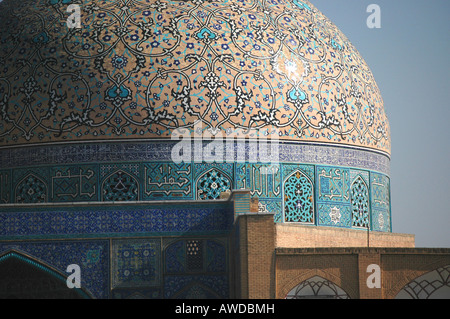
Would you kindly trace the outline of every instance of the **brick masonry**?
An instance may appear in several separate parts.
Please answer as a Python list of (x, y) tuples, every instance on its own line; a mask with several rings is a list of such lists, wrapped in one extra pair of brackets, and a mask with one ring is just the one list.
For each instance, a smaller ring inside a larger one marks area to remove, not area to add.
[(309, 226), (282, 224), (276, 224), (276, 243), (277, 247), (291, 248), (306, 247), (316, 248), (317, 247), (406, 247), (411, 248), (415, 247), (415, 235), (391, 233), (371, 232), (368, 235), (367, 231), (361, 230), (339, 229), (340, 228)]
[[(371, 247), (367, 248), (367, 233), (362, 231), (331, 229), (312, 227), (279, 225), (274, 223), (269, 214), (248, 214), (237, 216), (236, 230), (239, 234), (238, 269), (236, 273), (236, 287), (240, 287), (236, 297), (247, 299), (285, 298), (289, 292), (299, 284), (315, 276), (319, 276), (339, 286), (351, 299), (394, 299), (402, 288), (413, 280), (427, 273), (450, 264), (450, 249), (438, 248), (414, 248), (414, 236), (405, 234), (386, 234), (370, 233)], [(368, 272), (368, 265), (380, 265), (381, 288), (368, 288), (367, 281), (372, 272)]]
[[(450, 249), (416, 248), (321, 248), (298, 249), (276, 248), (276, 298), (284, 298), (290, 290), (300, 283), (316, 275), (333, 282), (340, 287), (353, 299), (393, 299), (406, 284), (419, 277), (436, 269), (450, 264)], [(367, 272), (367, 267), (372, 264), (380, 265), (381, 271), (381, 288), (368, 288), (367, 279), (372, 274)]]

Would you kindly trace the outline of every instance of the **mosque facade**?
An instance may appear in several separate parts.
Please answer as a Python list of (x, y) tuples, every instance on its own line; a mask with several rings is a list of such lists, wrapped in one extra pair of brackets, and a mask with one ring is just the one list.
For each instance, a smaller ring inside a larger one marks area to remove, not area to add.
[[(308, 1), (288, 0), (255, 1), (175, 0), (22, 0), (3, 0), (0, 9), (0, 298), (80, 298), (113, 299), (136, 298), (161, 299), (217, 298), (421, 298), (449, 296), (450, 249), (415, 248), (413, 235), (392, 233), (390, 174), (391, 139), (389, 125), (380, 91), (367, 64), (342, 32)], [(80, 274), (81, 287), (68, 288), (72, 272)]]

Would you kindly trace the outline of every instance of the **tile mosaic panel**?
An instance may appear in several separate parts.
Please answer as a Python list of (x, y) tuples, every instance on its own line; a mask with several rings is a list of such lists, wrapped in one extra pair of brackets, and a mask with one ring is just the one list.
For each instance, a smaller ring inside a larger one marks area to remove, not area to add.
[(258, 208), (258, 212), (261, 213), (271, 213), (275, 214), (274, 217), (275, 222), (282, 222), (282, 218), (283, 208), (281, 197), (278, 199), (259, 199)]
[(112, 288), (139, 287), (144, 287), (159, 286), (161, 278), (161, 239), (131, 239), (129, 240), (114, 240), (112, 243)]
[(13, 171), (14, 199), (14, 203), (43, 203), (48, 201), (49, 193), (49, 188), (47, 179), (49, 168), (47, 167), (39, 167), (31, 169), (18, 169)]
[[(169, 244), (165, 249), (164, 255), (165, 269), (166, 274), (181, 274), (201, 272), (216, 273), (226, 272), (227, 268), (227, 257), (226, 253), (227, 249), (225, 244), (217, 241), (204, 239), (206, 240), (179, 240)], [(192, 259), (192, 249), (195, 248), (195, 257), (199, 256), (199, 260), (195, 262), (200, 264), (193, 268), (189, 259)]]
[(352, 220), (352, 226), (358, 228), (363, 228), (365, 229), (370, 228), (370, 202), (369, 185), (360, 174), (352, 180), (351, 191)]
[(193, 299), (201, 299), (205, 298), (212, 299), (225, 299), (229, 298), (229, 280), (227, 275), (191, 275), (177, 276), (173, 275), (171, 276), (165, 276), (164, 281), (164, 298), (171, 298), (184, 299), (188, 298)]
[(279, 164), (270, 165), (264, 164), (236, 164), (236, 189), (251, 189), (251, 197), (266, 198), (279, 198), (281, 195), (281, 169)]
[(174, 164), (176, 163), (146, 163), (143, 165), (144, 169), (144, 183), (143, 198), (144, 200), (161, 199), (193, 199), (192, 174), (192, 165), (188, 163)]
[[(145, 143), (131, 142), (124, 143), (106, 142), (101, 144), (93, 143), (61, 145), (43, 145), (39, 147), (9, 148), (0, 149), (0, 162), (3, 168), (14, 168), (53, 164), (54, 165), (63, 164), (125, 162), (131, 161), (142, 162), (172, 162), (171, 152), (176, 143), (172, 141), (149, 141)], [(316, 164), (350, 167), (375, 171), (389, 175), (390, 160), (388, 156), (367, 150), (311, 144), (289, 143), (280, 143), (278, 162)], [(236, 152), (240, 149), (235, 145)], [(224, 148), (228, 147), (225, 142)]]
[(0, 204), (7, 204), (11, 202), (11, 185), (12, 175), (11, 170), (0, 170)]
[(163, 299), (162, 294), (160, 289), (158, 288), (140, 288), (142, 289), (136, 288), (117, 288), (112, 290), (111, 297), (113, 299)]
[[(11, 202), (19, 204), (23, 203), (109, 201), (149, 201), (171, 199), (176, 200), (205, 199), (218, 199), (222, 190), (250, 188), (254, 197), (259, 197), (260, 212), (275, 212), (274, 221), (280, 222), (284, 220), (283, 210), (282, 181), (299, 168), (314, 184), (314, 224), (348, 227), (348, 209), (343, 207), (349, 204), (348, 192), (344, 195), (340, 194), (340, 186), (347, 188), (348, 184), (337, 185), (338, 176), (328, 177), (337, 171), (349, 174), (351, 184), (359, 175), (368, 186), (370, 195), (383, 191), (378, 184), (386, 184), (388, 188), (390, 183), (376, 182), (373, 190), (369, 181), (369, 174), (386, 177), (386, 175), (378, 172), (342, 166), (299, 164), (290, 161), (300, 159), (307, 161), (316, 160), (321, 162), (352, 163), (352, 157), (359, 166), (371, 166), (379, 168), (389, 162), (387, 158), (372, 152), (308, 145), (281, 144), (280, 156), (289, 160), (275, 165), (275, 174), (263, 175), (262, 171), (265, 165), (258, 163), (187, 163), (178, 165), (168, 161), (160, 162), (170, 151), (171, 143), (134, 143), (120, 144), (116, 143), (75, 145), (58, 145), (39, 148), (29, 148), (26, 152), (20, 149), (0, 149), (0, 158), (12, 163), (11, 155), (21, 155), (39, 166), (7, 168), (0, 170), (0, 200), (2, 205)], [(370, 222), (376, 230), (390, 230), (390, 209), (376, 207), (377, 213), (370, 208), (375, 205), (371, 202), (353, 210), (366, 206), (370, 214)], [(129, 156), (139, 160), (153, 158), (159, 161), (112, 162), (106, 161), (113, 158), (124, 159)], [(58, 163), (58, 157), (53, 156), (53, 152), (73, 163), (69, 165), (51, 164), (52, 160)], [(26, 166), (25, 160), (19, 157), (14, 163)], [(40, 156), (40, 158), (26, 158), (31, 155)], [(315, 169), (320, 176), (316, 182)], [(75, 159), (82, 161), (78, 164), (74, 163)], [(32, 230), (42, 226), (31, 226)], [(318, 172), (325, 167), (328, 171)], [(54, 228), (63, 227), (57, 224)]]
[(140, 164), (136, 163), (131, 164), (104, 164), (100, 165), (101, 191), (101, 201), (137, 201), (141, 197), (140, 192), (140, 182), (142, 179), (140, 176)]
[(318, 166), (316, 168), (317, 181), (316, 185), (318, 218), (318, 225), (344, 227), (351, 227), (352, 225), (350, 182), (350, 170), (345, 168), (338, 167)]
[(311, 224), (315, 224), (314, 189), (314, 166), (306, 165), (283, 165), (282, 175), (283, 177), (283, 194), (282, 198), (283, 202), (283, 222), (289, 222)]
[(74, 165), (72, 166), (60, 166), (51, 168), (50, 183), (50, 201), (57, 202), (98, 201), (99, 190), (98, 189), (98, 173), (96, 165)]
[(210, 200), (219, 199), (222, 192), (230, 191), (235, 188), (233, 184), (234, 176), (234, 164), (230, 163), (194, 163), (194, 175), (196, 195), (196, 199), (201, 200)]
[(370, 185), (371, 191), (371, 205), (372, 209), (371, 213), (372, 229), (378, 231), (391, 231), (390, 193), (390, 181), (388, 177), (380, 174), (375, 173), (371, 173), (370, 176), (371, 181)]
[(185, 260), (186, 252), (186, 246), (184, 240), (179, 240), (174, 243), (170, 244), (165, 250), (164, 258), (165, 268), (165, 272), (170, 274), (171, 273), (186, 273), (186, 264)]
[(88, 207), (68, 208), (33, 208), (5, 209), (0, 212), (1, 227), (0, 232), (0, 240), (34, 238), (77, 238), (85, 236), (106, 237), (113, 236), (128, 236), (138, 234), (158, 234), (162, 233), (171, 234), (228, 232), (233, 222), (232, 208), (226, 203), (221, 205), (180, 205), (148, 207), (130, 206), (114, 206), (107, 208), (92, 208)]
[(225, 245), (216, 241), (211, 240), (207, 240), (205, 244), (205, 266), (206, 272), (214, 273), (221, 272), (225, 272), (227, 269), (227, 251)]

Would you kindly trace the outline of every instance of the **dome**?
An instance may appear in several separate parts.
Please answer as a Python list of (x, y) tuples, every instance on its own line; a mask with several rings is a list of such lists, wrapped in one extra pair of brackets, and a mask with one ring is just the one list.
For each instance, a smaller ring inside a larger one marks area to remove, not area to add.
[[(0, 5), (0, 172), (1, 203), (100, 202), (179, 200), (217, 200), (224, 191), (247, 189), (258, 199), (260, 212), (272, 212), (276, 222), (285, 222), (390, 231), (390, 183), (389, 179), (390, 131), (380, 92), (369, 68), (358, 52), (338, 28), (308, 1), (269, 0), (263, 3), (251, 1), (179, 0), (72, 0), (4, 0)], [(220, 163), (202, 162), (174, 163), (171, 154), (179, 128), (185, 132), (227, 136), (240, 132), (257, 132), (245, 138), (267, 137), (279, 141), (279, 160), (274, 174), (264, 174), (264, 163), (233, 160)]]
[[(222, 131), (225, 136), (231, 130), (253, 128), (270, 135), (275, 128), (281, 140), (338, 144), (374, 149), (390, 153), (389, 127), (379, 90), (367, 65), (346, 37), (319, 11), (308, 1), (268, 1), (263, 5), (250, 1), (219, 1), (203, 0), (181, 1), (84, 1), (41, 0), (16, 3), (4, 1), (1, 12), (0, 91), (2, 114), (0, 145), (92, 140), (157, 138), (170, 137), (176, 128), (192, 128), (200, 121), (210, 132)], [(70, 28), (68, 6), (79, 2), (82, 28)]]

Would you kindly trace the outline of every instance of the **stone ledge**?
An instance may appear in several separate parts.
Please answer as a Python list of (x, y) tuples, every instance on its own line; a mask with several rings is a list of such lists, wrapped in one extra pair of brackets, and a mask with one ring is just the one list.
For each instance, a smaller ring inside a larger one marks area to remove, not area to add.
[(415, 239), (414, 235), (408, 234), (386, 233), (361, 230), (339, 228), (318, 226), (308, 226), (293, 224), (276, 224), (276, 247), (291, 248), (335, 248), (339, 247), (343, 248), (352, 247), (366, 247), (375, 248), (379, 247), (394, 248), (415, 248)]
[(384, 254), (382, 255), (395, 254), (397, 255), (402, 254), (415, 255), (419, 254), (424, 255), (424, 254), (431, 255), (450, 255), (450, 248), (384, 248), (350, 247), (340, 248), (342, 247), (328, 248), (287, 248), (277, 247), (275, 250), (277, 256), (286, 255), (294, 255), (329, 254), (375, 254)]

